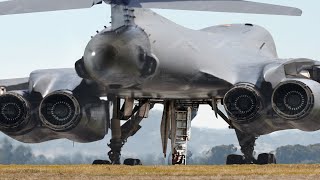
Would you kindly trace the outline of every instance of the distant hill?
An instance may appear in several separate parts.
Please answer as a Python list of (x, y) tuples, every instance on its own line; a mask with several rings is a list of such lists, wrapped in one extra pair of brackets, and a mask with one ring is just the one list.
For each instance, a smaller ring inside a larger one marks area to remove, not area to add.
[[(150, 118), (143, 120), (141, 129), (134, 137), (130, 137), (123, 148), (122, 156), (126, 157), (145, 158), (151, 158), (158, 159), (162, 157), (160, 133), (160, 123), (162, 112), (160, 111), (151, 111)], [(56, 140), (38, 144), (24, 144), (13, 140), (12, 142), (14, 146), (25, 145), (30, 148), (35, 155), (43, 155), (46, 157), (52, 158), (60, 156), (71, 156), (74, 154), (80, 154), (83, 156), (91, 156), (105, 158), (108, 151), (107, 143), (109, 143), (110, 135), (108, 135), (102, 140), (97, 142), (84, 144), (78, 143), (73, 143), (72, 141), (64, 140)], [(239, 146), (233, 129), (216, 129), (196, 128), (192, 128), (191, 140), (188, 145), (188, 149), (192, 152), (193, 156), (200, 156), (214, 146), (223, 145), (228, 145), (233, 144)], [(274, 133), (260, 137), (256, 143), (256, 153), (275, 151), (277, 147), (288, 145), (296, 145), (294, 144), (306, 145), (319, 143), (320, 136), (320, 132), (303, 132), (296, 130), (288, 130)], [(5, 137), (5, 135), (1, 135), (0, 138)]]

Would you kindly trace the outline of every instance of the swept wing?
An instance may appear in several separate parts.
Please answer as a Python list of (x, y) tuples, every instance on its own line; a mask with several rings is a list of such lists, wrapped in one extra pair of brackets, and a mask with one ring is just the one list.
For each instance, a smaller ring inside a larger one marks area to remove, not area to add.
[[(201, 11), (224, 12), (247, 13), (280, 15), (299, 16), (303, 13), (300, 9), (291, 7), (267, 4), (263, 3), (254, 2), (239, 0), (163, 0), (133, 0), (129, 2), (128, 6), (132, 7), (155, 8), (166, 9), (189, 10)], [(0, 2), (0, 15), (19, 14), (25, 13), (40, 12), (63, 10), (89, 8), (95, 5), (100, 4), (104, 1), (100, 0), (32, 0), (12, 0), (8, 1)], [(103, 2), (115, 4), (121, 1), (112, 1), (106, 0)]]

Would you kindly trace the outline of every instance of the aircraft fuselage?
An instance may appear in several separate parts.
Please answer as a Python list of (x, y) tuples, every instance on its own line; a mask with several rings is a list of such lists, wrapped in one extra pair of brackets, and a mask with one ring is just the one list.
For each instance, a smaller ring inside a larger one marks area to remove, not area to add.
[[(234, 120), (233, 125), (245, 132), (258, 135), (266, 134), (279, 130), (296, 128), (307, 131), (318, 130), (320, 126), (310, 122), (300, 124), (278, 117), (272, 108), (271, 96), (274, 89), (279, 83), (287, 78), (286, 73), (276, 65), (289, 61), (278, 58), (274, 41), (269, 32), (260, 26), (249, 24), (234, 24), (215, 26), (200, 30), (193, 30), (180, 26), (149, 10), (141, 9), (136, 9), (134, 13), (134, 24), (115, 29), (108, 28), (100, 32), (89, 42), (84, 55), (84, 63), (89, 76), (97, 82), (106, 87), (107, 92), (123, 98), (154, 99), (184, 99), (192, 101), (209, 101), (214, 98), (222, 99), (233, 86), (240, 84), (253, 87), (253, 91), (257, 91), (257, 96), (261, 101), (261, 107), (258, 108), (255, 116), (249, 119), (244, 118), (244, 121)], [(247, 108), (244, 101), (239, 107)], [(278, 73), (277, 77), (273, 76)]]
[[(106, 29), (97, 34), (89, 43), (86, 49), (84, 56), (85, 67), (91, 77), (95, 80), (108, 88), (108, 91), (124, 97), (150, 98), (199, 99), (211, 98), (217, 96), (222, 97), (232, 85), (241, 82), (257, 83), (257, 76), (260, 76), (265, 65), (277, 60), (277, 55), (274, 43), (270, 34), (264, 29), (258, 26), (240, 24), (216, 26), (208, 30), (191, 30), (178, 25), (148, 10), (140, 9), (135, 12), (135, 25), (124, 27), (114, 30), (110, 29)], [(146, 56), (152, 58), (152, 63), (146, 61)], [(144, 72), (148, 68), (150, 72)], [(248, 75), (243, 76), (244, 72)]]

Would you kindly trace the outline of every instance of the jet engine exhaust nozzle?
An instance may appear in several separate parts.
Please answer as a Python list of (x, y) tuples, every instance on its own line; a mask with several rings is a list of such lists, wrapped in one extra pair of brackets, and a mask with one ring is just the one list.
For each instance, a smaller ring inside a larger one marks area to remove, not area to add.
[(30, 105), (28, 101), (21, 95), (17, 93), (12, 92), (8, 92), (0, 96), (0, 129), (4, 131), (5, 132), (15, 132), (20, 130), (26, 126), (30, 120)]
[(259, 111), (262, 107), (262, 103), (261, 98), (259, 92), (255, 89), (253, 85), (247, 84), (240, 84), (228, 91), (224, 98), (224, 105), (227, 112), (232, 119), (238, 123), (246, 123), (250, 122), (256, 118), (259, 114)]
[(67, 131), (75, 127), (79, 122), (81, 118), (81, 110), (80, 105), (76, 98), (75, 98), (71, 92), (65, 91), (57, 91), (50, 94), (43, 99), (40, 105), (40, 107), (39, 112), (41, 121), (49, 128), (55, 131)]
[(286, 82), (279, 84), (275, 89), (272, 96), (272, 105), (275, 112), (281, 117), (285, 119), (292, 120), (303, 118), (304, 116), (308, 115), (311, 110), (312, 110), (314, 102), (314, 97), (312, 92), (310, 88), (305, 84), (301, 82), (297, 81), (286, 81)]

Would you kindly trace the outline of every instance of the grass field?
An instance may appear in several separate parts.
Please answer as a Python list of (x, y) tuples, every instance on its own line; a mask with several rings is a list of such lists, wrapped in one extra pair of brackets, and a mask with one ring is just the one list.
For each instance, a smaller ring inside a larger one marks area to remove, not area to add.
[(99, 179), (130, 180), (141, 179), (145, 180), (154, 179), (231, 179), (318, 179), (320, 176), (320, 165), (267, 165), (263, 166), (257, 165), (227, 166), (115, 166), (107, 165), (103, 166), (91, 165), (71, 165), (59, 166), (61, 165), (43, 166), (17, 165), (0, 165), (0, 179), (79, 179)]

